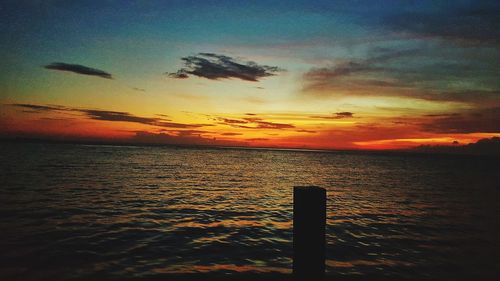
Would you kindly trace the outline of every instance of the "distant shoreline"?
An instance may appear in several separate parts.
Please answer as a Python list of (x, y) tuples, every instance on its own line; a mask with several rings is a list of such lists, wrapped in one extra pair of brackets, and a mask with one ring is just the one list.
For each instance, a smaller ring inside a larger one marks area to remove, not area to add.
[(29, 143), (52, 144), (92, 145), (101, 146), (119, 146), (123, 147), (127, 146), (136, 147), (163, 147), (187, 149), (230, 149), (268, 151), (286, 151), (320, 153), (358, 153), (385, 154), (389, 153), (393, 154), (416, 155), (456, 155), (479, 156), (489, 156), (496, 157), (500, 156), (500, 138), (495, 137), (487, 140), (493, 140), (494, 147), (489, 151), (470, 151), (466, 148), (473, 147), (480, 142), (467, 145), (455, 147), (451, 146), (422, 146), (406, 149), (370, 149), (322, 149), (300, 148), (261, 147), (241, 146), (206, 145), (200, 144), (196, 145), (186, 144), (150, 143), (144, 143), (120, 141), (109, 141), (86, 139), (88, 140), (62, 139), (40, 138), (18, 137), (0, 137), (0, 142), (5, 143)]

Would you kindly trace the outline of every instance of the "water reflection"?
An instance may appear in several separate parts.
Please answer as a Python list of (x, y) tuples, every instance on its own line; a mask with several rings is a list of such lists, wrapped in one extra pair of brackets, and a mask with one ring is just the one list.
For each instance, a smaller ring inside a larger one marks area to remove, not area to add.
[(223, 149), (183, 149), (152, 147), (119, 147), (56, 145), (22, 145), (11, 144), (1, 147), (2, 183), (0, 234), (2, 274), (8, 279), (37, 280), (39, 276), (89, 277), (94, 276), (123, 276), (129, 277), (169, 273), (268, 272), (290, 273), (292, 261), (292, 187), (296, 185), (318, 185), (328, 189), (327, 246), (327, 273), (331, 276), (381, 276), (389, 278), (419, 280), (433, 277), (452, 278), (458, 276), (489, 278), (498, 276), (500, 225), (498, 219), (500, 212), (498, 182), (499, 160), (492, 158), (438, 156), (414, 156), (391, 154), (335, 153)]

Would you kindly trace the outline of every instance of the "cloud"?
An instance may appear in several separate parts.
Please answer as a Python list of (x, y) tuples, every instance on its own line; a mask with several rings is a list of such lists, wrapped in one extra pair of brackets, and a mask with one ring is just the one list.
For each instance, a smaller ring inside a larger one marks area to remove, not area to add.
[(317, 115), (309, 116), (310, 118), (319, 119), (339, 119), (352, 118), (354, 117), (354, 113), (350, 112), (338, 112), (330, 116), (325, 116)]
[(170, 116), (165, 114), (156, 114), (154, 115), (158, 116), (162, 118), (162, 120), (171, 121), (170, 119), (166, 119), (171, 117)]
[(406, 49), (402, 50), (382, 48), (373, 48), (369, 53), (367, 58), (356, 58), (341, 61), (332, 66), (324, 67), (315, 67), (303, 74), (304, 84), (303, 92), (308, 93), (319, 93), (329, 95), (336, 95), (344, 93), (351, 95), (366, 90), (371, 91), (374, 87), (381, 88), (394, 88), (407, 87), (410, 83), (393, 76), (403, 71), (390, 64), (402, 59), (416, 57), (421, 52), (416, 49)]
[(154, 133), (146, 131), (138, 131), (131, 139), (132, 142), (152, 144), (159, 144), (182, 145), (222, 145), (226, 146), (237, 145), (243, 145), (247, 143), (242, 142), (222, 140), (218, 140), (215, 138), (204, 137), (191, 131), (187, 131), (184, 133), (171, 134), (167, 133)]
[(500, 133), (500, 107), (496, 107), (494, 108), (488, 108), (469, 112), (462, 114), (454, 114), (439, 116), (431, 116), (432, 120), (422, 123), (421, 129), (426, 132), (447, 134), (454, 133)]
[(461, 91), (422, 91), (418, 96), (422, 99), (433, 101), (453, 101), (471, 103), (481, 104), (488, 105), (494, 103), (500, 103), (500, 90), (465, 90)]
[(434, 12), (421, 12), (415, 11), (396, 14), (385, 17), (382, 21), (383, 25), (395, 31), (415, 36), (419, 38), (436, 38), (468, 45), (496, 45), (500, 44), (500, 19), (498, 16), (500, 13), (500, 4), (491, 2), (489, 3), (478, 1), (479, 4), (471, 5), (453, 8), (448, 5), (442, 5), (446, 9), (441, 9)]
[(126, 112), (102, 110), (73, 108), (56, 105), (46, 105), (24, 104), (9, 104), (12, 106), (23, 108), (27, 108), (37, 113), (40, 112), (75, 112), (84, 114), (89, 119), (102, 121), (125, 122), (137, 123), (154, 126), (168, 128), (196, 128), (210, 126), (214, 126), (211, 124), (190, 124), (171, 122), (169, 119), (137, 116)]
[(232, 136), (243, 135), (240, 133), (226, 132), (227, 133), (223, 133), (220, 135), (228, 136)]
[(347, 76), (355, 73), (362, 72), (374, 71), (383, 70), (382, 68), (375, 67), (366, 62), (346, 61), (348, 62), (343, 62), (336, 65), (332, 67), (318, 68), (313, 69), (306, 73), (305, 77), (311, 80), (333, 79), (344, 76)]
[(138, 123), (155, 126), (169, 128), (196, 128), (208, 126), (214, 126), (211, 124), (188, 124), (171, 122), (167, 119), (146, 117), (136, 116), (126, 112), (122, 112), (99, 110), (94, 110), (82, 109), (84, 110), (77, 110), (84, 113), (91, 119), (106, 121), (112, 121), (127, 122)]
[(422, 145), (414, 148), (413, 150), (415, 151), (427, 153), (446, 153), (469, 154), (496, 155), (500, 155), (500, 137), (493, 137), (491, 138), (487, 138), (481, 139), (476, 142), (465, 145), (459, 145), (459, 143), (455, 141), (450, 145)]
[(158, 121), (160, 119), (154, 118), (143, 117), (135, 116), (126, 112), (121, 112), (101, 110), (96, 110), (84, 109), (82, 110), (78, 110), (88, 115), (89, 119), (108, 121), (134, 122), (135, 123), (151, 124)]
[[(324, 127), (320, 129), (314, 134), (296, 134), (282, 138), (282, 140), (291, 146), (309, 148), (320, 148), (329, 149), (333, 148), (342, 149), (361, 148), (355, 143), (361, 141), (375, 141), (385, 139), (389, 136), (392, 138), (411, 138), (420, 137), (424, 134), (416, 130), (419, 126), (396, 125), (378, 121), (371, 123), (359, 123), (354, 126), (346, 126)], [(279, 144), (279, 138), (273, 142)]]
[(169, 128), (195, 128), (204, 127), (215, 126), (212, 124), (191, 124), (181, 123), (169, 122), (165, 122), (161, 121), (163, 122), (156, 122), (149, 125), (164, 127)]
[(449, 117), (460, 116), (460, 114), (458, 113), (444, 113), (440, 114), (429, 114), (423, 115), (426, 117)]
[(220, 117), (219, 117), (216, 119), (222, 122), (222, 124), (245, 124), (250, 122), (246, 120), (232, 119)]
[(228, 79), (233, 78), (255, 82), (262, 78), (275, 75), (284, 70), (275, 66), (260, 65), (251, 61), (240, 61), (234, 58), (228, 56), (211, 53), (200, 53), (196, 55), (181, 58), (184, 62), (184, 67), (173, 73), (167, 73), (170, 78), (186, 79), (191, 75), (206, 78), (211, 80)]
[(111, 111), (104, 110), (86, 109), (80, 109), (72, 108), (74, 109), (67, 109), (71, 111), (76, 111), (85, 114), (89, 119), (102, 121), (123, 122), (138, 123), (142, 124), (155, 126), (169, 128), (193, 128), (202, 127), (206, 125), (200, 124), (185, 124), (181, 123), (169, 122), (168, 123), (169, 119), (148, 117), (143, 117), (134, 115), (127, 112)]
[(422, 49), (413, 49), (403, 50), (380, 48), (369, 49), (367, 58), (360, 58), (343, 61), (328, 67), (313, 67), (302, 76), (304, 80), (302, 94), (318, 98), (327, 97), (352, 96), (391, 96), (420, 99), (432, 101), (447, 101), (480, 104), (496, 103), (500, 101), (500, 85), (497, 78), (499, 70), (498, 61), (500, 57), (500, 53), (494, 50), (473, 52), (469, 49), (458, 51), (456, 49), (446, 52), (432, 48), (423, 47)]
[(309, 133), (317, 133), (317, 131), (302, 129), (298, 130), (296, 130), (296, 132)]
[(183, 136), (185, 137), (190, 136), (194, 136), (198, 137), (204, 134), (209, 134), (213, 133), (213, 132), (202, 130), (184, 129), (186, 130), (171, 130), (163, 129), (159, 131), (163, 132), (161, 133), (166, 133), (172, 135), (179, 136)]
[(111, 74), (101, 70), (88, 67), (82, 65), (74, 64), (70, 64), (59, 62), (55, 62), (48, 65), (44, 66), (44, 68), (52, 70), (65, 71), (73, 72), (74, 73), (86, 75), (95, 76), (107, 79), (113, 79), (112, 75)]
[[(221, 117), (216, 117), (215, 120), (219, 121), (219, 124), (227, 125), (233, 127), (237, 128), (254, 129), (284, 129), (295, 128), (295, 126), (291, 124), (271, 122), (257, 117), (247, 117), (240, 119), (233, 119)], [(254, 115), (248, 114), (244, 114), (248, 116), (252, 116)]]
[(341, 118), (339, 119), (346, 118), (352, 118), (354, 114), (355, 113), (349, 112), (339, 112), (335, 113), (337, 118)]
[(349, 76), (353, 74), (369, 72), (381, 72), (390, 70), (386, 65), (389, 61), (396, 59), (415, 56), (419, 53), (418, 49), (413, 49), (395, 50), (384, 48), (374, 48), (371, 52), (369, 57), (365, 59), (353, 59), (345, 61), (342, 61), (331, 67), (317, 68), (312, 69), (303, 76), (308, 80), (314, 80), (337, 79), (345, 76)]
[(249, 141), (267, 141), (270, 139), (266, 138), (250, 138), (245, 140)]
[(295, 126), (291, 124), (279, 123), (272, 122), (266, 121), (260, 118), (252, 117), (248, 117), (246, 118), (242, 118), (247, 121), (248, 121), (257, 125), (255, 128), (264, 129), (282, 129), (295, 128)]
[(41, 112), (52, 111), (67, 110), (67, 108), (62, 106), (54, 105), (43, 105), (29, 104), (17, 103), (15, 104), (9, 104), (7, 105), (18, 107), (29, 109), (30, 111), (34, 113)]
[(182, 69), (174, 73), (166, 73), (169, 77), (174, 78), (181, 79), (185, 79), (189, 78), (189, 76), (186, 72), (186, 70)]
[(39, 120), (52, 121), (67, 121), (74, 120), (74, 118), (57, 118), (45, 117), (41, 117), (43, 118), (39, 118)]

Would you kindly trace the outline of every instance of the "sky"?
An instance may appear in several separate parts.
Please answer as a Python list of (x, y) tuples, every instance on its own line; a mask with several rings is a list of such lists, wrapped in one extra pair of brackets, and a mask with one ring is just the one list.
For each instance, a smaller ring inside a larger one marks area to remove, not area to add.
[(187, 1), (19, 1), (8, 0), (0, 2), (0, 138), (41, 138), (61, 140), (85, 140), (114, 142), (325, 149), (403, 149), (423, 145), (463, 145), (500, 135), (500, 5), (498, 1)]

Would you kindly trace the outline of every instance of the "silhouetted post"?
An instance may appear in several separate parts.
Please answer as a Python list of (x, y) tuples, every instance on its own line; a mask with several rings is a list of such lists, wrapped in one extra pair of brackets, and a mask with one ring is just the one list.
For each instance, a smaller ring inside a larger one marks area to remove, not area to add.
[(293, 249), (294, 253), (293, 262), (293, 274), (295, 280), (323, 280), (325, 271), (325, 235), (326, 213), (326, 189), (314, 186), (294, 187), (294, 192), (293, 199), (294, 203), (293, 208)]

